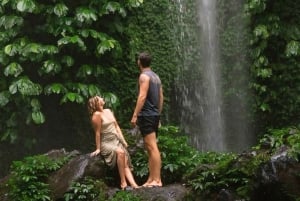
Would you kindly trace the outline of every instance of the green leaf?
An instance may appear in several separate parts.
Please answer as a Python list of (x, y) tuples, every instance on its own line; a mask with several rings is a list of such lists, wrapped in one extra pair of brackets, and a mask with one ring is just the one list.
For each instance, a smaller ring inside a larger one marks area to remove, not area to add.
[(263, 78), (267, 78), (271, 77), (272, 73), (272, 69), (270, 68), (261, 68), (263, 69), (259, 69), (257, 72), (257, 76)]
[(9, 86), (9, 90), (11, 94), (15, 94), (18, 90), (22, 95), (40, 95), (42, 91), (41, 85), (33, 83), (32, 81), (25, 77), (24, 78), (20, 78), (20, 79), (14, 82)]
[(97, 52), (101, 55), (105, 53), (105, 52), (110, 50), (114, 48), (116, 43), (116, 41), (111, 39), (109, 40), (105, 40), (100, 43), (97, 47)]
[(32, 113), (32, 121), (33, 119), (34, 123), (39, 124), (41, 124), (45, 122), (45, 118), (44, 114), (40, 111), (35, 111), (33, 112)]
[(264, 103), (260, 105), (260, 108), (263, 112), (271, 110), (270, 109), (270, 108), (268, 104)]
[(74, 59), (70, 56), (64, 56), (62, 59), (62, 63), (65, 63), (68, 67), (73, 66), (74, 62)]
[(10, 56), (14, 56), (17, 52), (17, 47), (15, 45), (11, 44), (10, 44), (6, 46), (5, 46), (4, 50), (5, 54), (9, 55)]
[(1, 3), (1, 5), (5, 5), (11, 0), (2, 0)]
[(57, 16), (62, 17), (62, 16), (66, 16), (68, 12), (68, 8), (65, 4), (61, 3), (57, 4), (54, 6), (54, 12)]
[(31, 43), (27, 44), (24, 48), (22, 54), (25, 56), (30, 54), (28, 53), (33, 53), (37, 54), (41, 53), (41, 45), (36, 43)]
[(35, 5), (34, 1), (30, 0), (19, 0), (17, 4), (17, 8), (20, 12), (24, 12), (26, 11), (31, 13), (36, 9), (36, 5)]
[(41, 106), (39, 100), (34, 98), (34, 99), (31, 100), (31, 105), (34, 111), (36, 111), (40, 110)]
[(20, 64), (14, 62), (10, 64), (4, 69), (4, 74), (5, 76), (14, 75), (12, 76), (17, 77), (23, 72), (23, 68), (20, 65)]
[(14, 129), (6, 129), (4, 133), (1, 138), (1, 141), (6, 141), (8, 139), (11, 141), (9, 142), (13, 144), (17, 139), (17, 131)]
[(59, 53), (59, 51), (57, 47), (53, 45), (46, 45), (41, 47), (41, 52), (46, 53), (51, 55)]
[(54, 94), (52, 93), (57, 94), (66, 93), (67, 90), (66, 89), (63, 84), (59, 83), (54, 83), (50, 85), (45, 87), (45, 93), (48, 94)]
[(71, 37), (69, 36), (64, 37), (59, 40), (58, 41), (58, 46), (60, 46), (70, 44), (76, 44), (80, 47), (81, 47), (82, 50), (86, 50), (86, 47), (82, 39), (77, 35)]
[(90, 97), (91, 96), (100, 95), (101, 94), (101, 90), (95, 85), (89, 85), (88, 88)]
[(131, 7), (138, 7), (142, 5), (143, 4), (143, 0), (129, 0), (128, 2)]
[(88, 23), (92, 21), (97, 21), (98, 18), (96, 13), (95, 10), (88, 8), (82, 8), (84, 7), (77, 9), (76, 12), (76, 19), (80, 22), (86, 22)]
[(86, 65), (81, 66), (77, 74), (77, 77), (85, 77), (89, 76), (93, 74), (93, 68), (89, 65), (88, 65), (84, 64)]
[(286, 49), (286, 53), (287, 57), (296, 56), (300, 55), (300, 43), (297, 41), (290, 41), (287, 45)]
[(61, 70), (61, 65), (55, 61), (51, 60), (48, 60), (44, 62), (42, 68), (41, 67), (41, 72), (47, 74), (53, 74), (51, 75), (59, 73)]
[(112, 12), (113, 13), (117, 10), (119, 10), (120, 6), (121, 5), (117, 2), (108, 2), (107, 6), (106, 4), (106, 9), (107, 13)]
[(254, 35), (257, 37), (264, 38), (262, 39), (267, 39), (269, 36), (268, 29), (267, 31), (267, 26), (265, 25), (257, 25), (259, 26), (255, 27), (254, 31)]
[(4, 91), (0, 92), (0, 106), (2, 107), (6, 105), (9, 101), (10, 95), (8, 91)]
[(9, 92), (12, 94), (16, 94), (18, 90), (17, 83), (15, 82), (13, 83), (9, 86)]
[(63, 97), (61, 102), (63, 103), (70, 102), (68, 101), (72, 102), (83, 103), (84, 101), (83, 97), (77, 93), (70, 92), (66, 94), (65, 93), (64, 97)]
[(5, 29), (10, 29), (14, 27), (15, 25), (18, 26), (22, 25), (23, 21), (23, 18), (16, 16), (2, 16), (0, 19), (0, 27), (4, 26)]

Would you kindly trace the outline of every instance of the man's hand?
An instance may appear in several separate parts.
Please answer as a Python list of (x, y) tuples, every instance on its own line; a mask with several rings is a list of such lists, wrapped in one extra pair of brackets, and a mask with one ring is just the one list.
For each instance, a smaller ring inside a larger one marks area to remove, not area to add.
[(131, 120), (131, 124), (133, 128), (136, 127), (137, 117), (138, 116), (134, 115), (133, 116)]

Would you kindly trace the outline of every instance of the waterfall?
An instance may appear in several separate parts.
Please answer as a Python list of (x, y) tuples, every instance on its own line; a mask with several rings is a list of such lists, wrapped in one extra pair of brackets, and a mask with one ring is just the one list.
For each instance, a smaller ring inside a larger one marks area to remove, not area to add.
[[(216, 10), (216, 0), (202, 0), (199, 6), (199, 19), (202, 33), (200, 37), (201, 37), (201, 56), (200, 61), (203, 67), (202, 76), (203, 76), (203, 80), (202, 84), (204, 88), (203, 96), (199, 98), (205, 98), (204, 102), (203, 102), (205, 110), (198, 108), (198, 110), (202, 111), (206, 111), (202, 114), (204, 122), (203, 120), (202, 138), (201, 141), (206, 143), (202, 143), (202, 148), (206, 150), (209, 149), (220, 151), (223, 151), (225, 148), (223, 136), (224, 128), (222, 114), (222, 109), (221, 102), (222, 92), (220, 84), (219, 54), (218, 50), (219, 48), (218, 40), (217, 36), (218, 36), (216, 24), (216, 19), (217, 15)], [(194, 92), (200, 95), (199, 91)]]
[[(248, 147), (251, 145), (251, 131), (247, 117), (247, 97), (249, 97), (247, 86), (247, 58), (245, 58), (244, 43), (244, 28), (239, 13), (242, 13), (242, 4), (232, 0), (224, 2), (217, 0), (198, 0), (194, 1), (184, 0), (177, 0), (178, 8), (178, 13), (176, 17), (177, 27), (174, 35), (177, 35), (176, 46), (180, 56), (178, 60), (180, 66), (176, 86), (177, 115), (182, 129), (188, 135), (191, 142), (196, 148), (202, 151), (239, 151)], [(219, 13), (221, 3), (229, 7), (232, 11), (232, 15), (228, 16), (227, 12)], [(223, 40), (227, 35), (232, 36), (234, 40)], [(230, 47), (230, 51), (226, 50)]]

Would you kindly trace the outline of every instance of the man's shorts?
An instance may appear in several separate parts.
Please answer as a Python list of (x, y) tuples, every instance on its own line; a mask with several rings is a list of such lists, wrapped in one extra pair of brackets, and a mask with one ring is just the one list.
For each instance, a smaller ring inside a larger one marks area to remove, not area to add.
[(157, 137), (158, 128), (159, 126), (160, 116), (138, 116), (137, 123), (137, 124), (139, 127), (141, 133), (143, 137), (144, 137), (149, 134), (153, 132), (155, 132)]

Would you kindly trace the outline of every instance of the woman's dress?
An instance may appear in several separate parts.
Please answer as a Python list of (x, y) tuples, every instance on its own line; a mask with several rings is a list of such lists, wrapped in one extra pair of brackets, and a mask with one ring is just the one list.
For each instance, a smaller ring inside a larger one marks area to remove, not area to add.
[(120, 138), (117, 132), (116, 124), (116, 120), (107, 118), (103, 115), (102, 117), (101, 134), (100, 140), (101, 146), (100, 144), (101, 150), (101, 154), (104, 158), (105, 162), (108, 166), (112, 168), (116, 166), (117, 157), (116, 150), (119, 148), (123, 149), (128, 160), (128, 165), (131, 169), (132, 168), (131, 159), (130, 161), (130, 156), (125, 146), (125, 142), (124, 142), (123, 138)]

